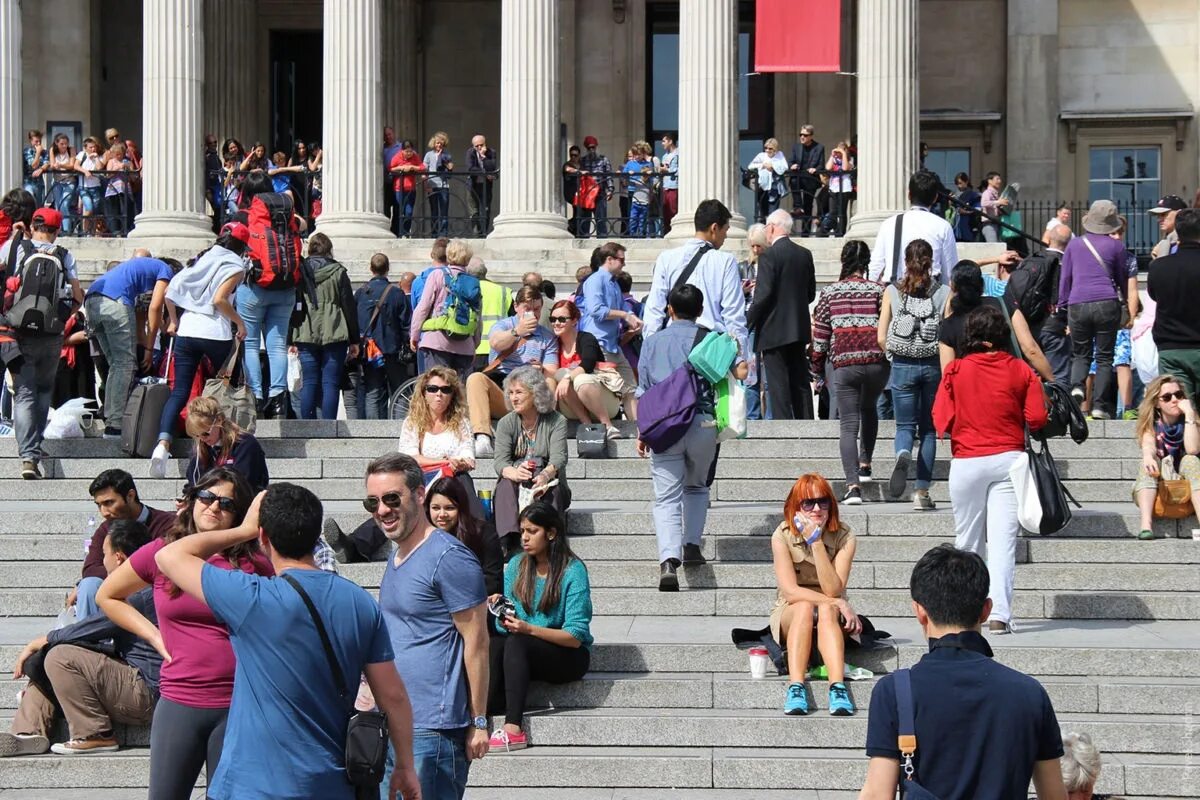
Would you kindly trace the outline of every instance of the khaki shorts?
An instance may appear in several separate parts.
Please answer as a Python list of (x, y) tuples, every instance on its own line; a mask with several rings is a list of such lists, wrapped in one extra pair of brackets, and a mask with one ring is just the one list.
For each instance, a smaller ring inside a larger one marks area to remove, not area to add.
[[(611, 418), (617, 414), (621, 407), (621, 393), (624, 383), (618, 374), (611, 370), (598, 370), (592, 374), (583, 373), (572, 379), (571, 384), (577, 394), (581, 387), (591, 385), (601, 388), (601, 395), (607, 415)], [(578, 420), (566, 402), (559, 402), (558, 411), (569, 420)], [(556, 376), (561, 382), (568, 370), (562, 369)]]
[(623, 352), (619, 350), (615, 353), (604, 352), (604, 360), (614, 364), (623, 381), (624, 386), (621, 392), (622, 397), (634, 393), (637, 385), (637, 378), (632, 368)]

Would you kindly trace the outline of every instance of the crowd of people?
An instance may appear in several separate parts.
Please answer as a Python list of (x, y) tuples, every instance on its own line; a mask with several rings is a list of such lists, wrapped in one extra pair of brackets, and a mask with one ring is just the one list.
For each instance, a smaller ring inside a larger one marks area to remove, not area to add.
[[(65, 322), (81, 313), (103, 384), (95, 396), (108, 438), (122, 436), (129, 394), (139, 375), (170, 374), (170, 395), (159, 417), (150, 474), (164, 478), (181, 422), (192, 447), (177, 508), (163, 512), (142, 504), (129, 473), (108, 469), (90, 487), (102, 518), (72, 597), (77, 622), (28, 644), (16, 671), (32, 680), (0, 755), (46, 752), (55, 695), (72, 731), (55, 753), (115, 750), (114, 722), (151, 723), (151, 797), (185, 797), (205, 765), (212, 797), (298, 795), (351, 796), (341, 773), (346, 695), (387, 712), (392, 743), (383, 792), (462, 797), (470, 760), (530, 745), (524, 722), (530, 680), (577, 681), (590, 666), (592, 608), (587, 568), (568, 545), (568, 418), (598, 427), (601, 444), (623, 436), (617, 416), (639, 424), (637, 452), (650, 460), (661, 592), (679, 591), (679, 569), (705, 563), (702, 538), (719, 454), (718, 380), (699, 374), (700, 362), (757, 398), (776, 419), (813, 418), (822, 390), (841, 418), (842, 493), (819, 474), (802, 475), (789, 494), (771, 544), (779, 597), (770, 612), (770, 636), (788, 653), (784, 713), (804, 716), (817, 704), (805, 681), (814, 644), (828, 669), (830, 714), (857, 713), (845, 681), (845, 640), (864, 624), (847, 600), (857, 540), (838, 509), (863, 503), (883, 404), (896, 419), (895, 460), (886, 492), (902, 497), (915, 462), (914, 510), (932, 511), (936, 439), (949, 434), (955, 547), (937, 548), (915, 566), (912, 588), (918, 618), (938, 647), (914, 670), (916, 690), (927, 698), (939, 669), (950, 682), (987, 671), (1026, 704), (1011, 722), (1041, 796), (1052, 797), (1063, 746), (1043, 689), (1000, 665), (968, 663), (991, 652), (980, 632), (1011, 634), (1018, 513), (1008, 467), (1047, 419), (1043, 383), (1058, 383), (1084, 403), (1092, 358), (1091, 418), (1104, 419), (1117, 330), (1151, 315), (1157, 362), (1137, 419), (1145, 471), (1133, 488), (1148, 539), (1161, 484), (1179, 474), (1200, 510), (1200, 440), (1192, 397), (1200, 384), (1200, 332), (1195, 323), (1200, 211), (1160, 202), (1164, 254), (1150, 267), (1148, 307), (1137, 302), (1136, 266), (1119, 238), (1126, 226), (1109, 200), (1095, 202), (1075, 237), (1065, 221), (1046, 227), (1046, 250), (1024, 261), (998, 256), (994, 278), (958, 256), (952, 225), (933, 211), (941, 181), (922, 169), (908, 183), (912, 209), (885, 221), (874, 244), (846, 242), (839, 280), (817, 293), (811, 253), (791, 239), (793, 212), (773, 208), (750, 234), (750, 268), (725, 249), (732, 213), (716, 199), (698, 204), (694, 236), (657, 257), (645, 302), (633, 298), (622, 244), (599, 245), (567, 297), (534, 272), (515, 291), (487, 279), (487, 268), (463, 239), (435, 241), (427, 269), (392, 282), (386, 255), (370, 259), (371, 280), (356, 290), (325, 234), (310, 235), (293, 286), (261, 281), (270, 270), (250, 244), (255, 203), (286, 196), (265, 172), (251, 172), (239, 186), (239, 206), (211, 246), (185, 265), (137, 252), (82, 290), (69, 251), (57, 241), (64, 218), (21, 188), (4, 196), (0, 211), (13, 225), (0, 257), (18, 279), (31, 263), (57, 264), (46, 329), (30, 328), (17, 311), (48, 308), (17, 282), (0, 351), (14, 380), (14, 426), (25, 479), (41, 478), (42, 440), (58, 372), (70, 358)], [(387, 418), (397, 390), (417, 375), (396, 452), (377, 456), (365, 470), (364, 521), (347, 536), (305, 488), (271, 482), (263, 448), (218, 399), (199, 395), (195, 377), (240, 371), (258, 418)], [(867, 789), (896, 785), (895, 716), (871, 714)], [(350, 561), (383, 563), (379, 602), (327, 573)], [(304, 744), (267, 768), (257, 731), (266, 727)], [(308, 222), (290, 197), (282, 247), (296, 246)], [(496, 483), (481, 493), (471, 472), (490, 459)], [(1037, 271), (1050, 296), (1030, 303), (1027, 279)], [(112, 638), (111, 657), (74, 644)], [(489, 714), (502, 714), (505, 723), (489, 732)]]
[(116, 128), (108, 128), (103, 137), (88, 136), (77, 152), (69, 136), (62, 132), (55, 134), (47, 147), (46, 134), (36, 129), (28, 130), (22, 156), (22, 188), (30, 193), (36, 205), (55, 209), (62, 217), (62, 233), (70, 235), (123, 236), (132, 228), (134, 216), (140, 211), (142, 158), (135, 141), (123, 138)]

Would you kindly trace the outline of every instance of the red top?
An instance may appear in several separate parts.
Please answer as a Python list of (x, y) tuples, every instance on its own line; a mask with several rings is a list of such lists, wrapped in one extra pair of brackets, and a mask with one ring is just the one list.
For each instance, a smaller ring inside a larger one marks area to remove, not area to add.
[(409, 165), (419, 167), (419, 171), (411, 171), (400, 173), (391, 173), (393, 177), (393, 192), (411, 192), (415, 190), (417, 183), (417, 176), (419, 172), (425, 172), (424, 163), (421, 157), (414, 151), (410, 157), (406, 158), (402, 149), (394, 155), (389, 166), (389, 170), (404, 165)]
[(1028, 365), (1005, 352), (974, 353), (954, 361), (944, 371), (933, 407), (933, 422), (940, 436), (950, 433), (952, 455), (956, 458), (968, 458), (1025, 450), (1024, 430), (1027, 424), (1031, 430), (1041, 429), (1047, 421), (1044, 393), (1040, 380)]

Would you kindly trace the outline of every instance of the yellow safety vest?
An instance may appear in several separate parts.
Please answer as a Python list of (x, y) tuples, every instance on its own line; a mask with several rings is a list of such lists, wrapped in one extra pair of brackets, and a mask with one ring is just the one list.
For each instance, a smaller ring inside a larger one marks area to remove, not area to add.
[(477, 351), (477, 355), (488, 355), (490, 348), (488, 338), (491, 330), (495, 323), (509, 316), (509, 310), (512, 300), (512, 293), (510, 289), (492, 281), (484, 279), (480, 281), (481, 299), (481, 324), (482, 336)]

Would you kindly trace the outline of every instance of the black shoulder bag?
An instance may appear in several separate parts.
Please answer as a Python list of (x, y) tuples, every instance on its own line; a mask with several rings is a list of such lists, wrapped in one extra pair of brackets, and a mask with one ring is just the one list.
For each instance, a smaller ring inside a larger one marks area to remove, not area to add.
[(904, 262), (902, 258), (901, 248), (903, 224), (905, 213), (902, 212), (895, 217), (893, 252), (891, 268), (892, 274), (892, 281), (899, 281), (902, 276), (900, 271), (900, 267)]
[[(686, 283), (691, 277), (705, 253), (713, 248), (710, 244), (704, 243), (693, 256), (679, 276), (673, 284), (670, 291), (677, 289)], [(668, 320), (665, 308), (664, 315), (662, 324), (659, 329), (665, 328)]]
[(917, 749), (917, 738), (915, 732), (915, 719), (909, 668), (902, 668), (894, 673), (894, 685), (898, 714), (898, 748), (901, 755), (901, 775), (899, 781), (899, 796), (901, 800), (939, 800), (935, 795), (916, 783), (916, 773), (913, 758)]
[(291, 575), (283, 574), (282, 578), (292, 586), (302, 599), (310, 614), (319, 635), (339, 697), (348, 710), (349, 717), (347, 726), (345, 750), (345, 771), (348, 782), (357, 787), (376, 787), (382, 782), (385, 772), (389, 741), (386, 714), (377, 711), (357, 712), (353, 709), (353, 698), (348, 691), (344, 674), (334, 653), (327, 633), (319, 614), (307, 593)]

